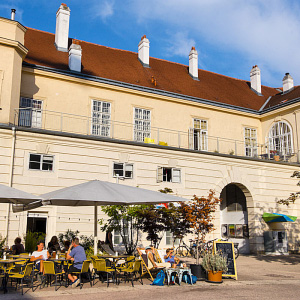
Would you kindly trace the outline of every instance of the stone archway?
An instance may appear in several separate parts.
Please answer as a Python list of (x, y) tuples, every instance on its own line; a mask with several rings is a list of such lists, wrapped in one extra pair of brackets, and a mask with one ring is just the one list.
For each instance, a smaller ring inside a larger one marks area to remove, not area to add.
[[(242, 193), (244, 195), (247, 215), (243, 222), (237, 223), (237, 220), (233, 220), (232, 223), (228, 222), (227, 225), (231, 224), (232, 225), (236, 224), (243, 225), (248, 225), (249, 238), (242, 237), (240, 240), (236, 239), (237, 240), (232, 239), (232, 242), (237, 242), (243, 244), (244, 242), (244, 247), (240, 248), (241, 252), (247, 253), (251, 252), (257, 252), (257, 249), (256, 240), (257, 242), (255, 225), (256, 226), (254, 209), (253, 190), (252, 184), (249, 181), (242, 177), (238, 176), (239, 177), (233, 176), (233, 172), (229, 172), (229, 177), (225, 178), (219, 183), (215, 189), (216, 193), (222, 198), (221, 194), (227, 186), (232, 185), (236, 186)], [(222, 235), (222, 208), (220, 205), (220, 231)], [(230, 216), (226, 215), (226, 222), (228, 221)]]

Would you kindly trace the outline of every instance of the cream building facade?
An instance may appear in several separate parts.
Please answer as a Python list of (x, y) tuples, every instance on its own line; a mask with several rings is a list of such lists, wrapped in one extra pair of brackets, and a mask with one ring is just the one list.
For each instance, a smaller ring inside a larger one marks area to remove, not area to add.
[[(120, 183), (155, 190), (168, 187), (177, 195), (190, 200), (194, 194), (199, 196), (206, 195), (211, 188), (224, 200), (215, 216), (216, 229), (210, 237), (214, 238), (226, 234), (239, 243), (243, 253), (264, 251), (263, 231), (282, 230), (287, 232), (290, 249), (298, 251), (299, 223), (267, 225), (262, 218), (263, 212), (276, 212), (299, 216), (299, 207), (297, 203), (287, 208), (277, 204), (276, 200), (288, 197), (291, 192), (296, 190), (297, 179), (291, 178), (292, 173), (299, 168), (299, 88), (294, 86), (289, 73), (284, 77), (283, 88), (279, 89), (261, 86), (259, 69), (256, 65), (251, 70), (249, 82), (235, 79), (198, 69), (197, 52), (193, 47), (189, 56), (189, 67), (149, 57), (149, 41), (144, 35), (138, 47), (139, 53), (123, 51), (72, 39), (68, 35), (69, 8), (62, 4), (58, 10), (56, 32), (52, 34), (25, 27), (15, 21), (0, 17), (0, 183), (8, 185), (37, 195), (94, 179), (115, 182), (119, 176)], [(87, 235), (93, 234), (93, 208), (43, 207), (27, 212), (13, 213), (9, 205), (0, 203), (0, 232), (11, 244), (16, 236), (22, 236), (29, 230), (45, 231), (47, 240), (52, 236), (71, 228)], [(162, 248), (170, 245), (171, 236), (166, 234), (161, 243)], [(116, 233), (115, 242), (119, 239)]]

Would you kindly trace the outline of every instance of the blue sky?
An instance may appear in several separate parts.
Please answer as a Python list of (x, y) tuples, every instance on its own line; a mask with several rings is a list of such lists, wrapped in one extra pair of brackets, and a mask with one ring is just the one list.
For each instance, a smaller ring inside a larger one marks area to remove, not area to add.
[[(288, 72), (293, 76), (295, 85), (300, 84), (300, 0), (294, 0), (84, 0), (62, 0), (71, 8), (70, 31), (70, 37), (116, 48), (137, 52), (137, 47), (142, 35), (146, 34), (150, 41), (150, 56), (181, 63), (188, 65), (188, 55), (191, 47), (195, 46), (199, 55), (199, 68), (241, 79), (249, 80), (249, 73), (253, 65), (257, 64), (261, 68), (262, 83), (274, 87), (281, 87), (284, 74)], [(50, 0), (32, 0), (28, 1), (14, 0), (0, 0), (0, 16), (10, 18), (10, 8), (17, 8), (16, 20), (26, 26), (55, 33), (55, 14), (62, 1)]]

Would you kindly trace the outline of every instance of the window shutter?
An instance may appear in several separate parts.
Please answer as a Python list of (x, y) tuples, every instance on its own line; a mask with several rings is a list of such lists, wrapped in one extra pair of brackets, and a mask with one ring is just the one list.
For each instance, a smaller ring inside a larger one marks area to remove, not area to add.
[(194, 149), (194, 128), (189, 128), (189, 149)]
[(163, 168), (162, 167), (158, 167), (157, 170), (157, 182), (162, 182), (163, 180)]
[(174, 169), (176, 168), (172, 169), (172, 182), (175, 183), (180, 183), (181, 181), (181, 170), (179, 169)]

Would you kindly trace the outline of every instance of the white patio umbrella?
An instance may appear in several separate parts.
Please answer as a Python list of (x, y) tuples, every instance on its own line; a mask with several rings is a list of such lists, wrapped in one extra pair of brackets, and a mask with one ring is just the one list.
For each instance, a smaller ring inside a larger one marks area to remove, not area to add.
[(153, 204), (171, 202), (187, 201), (186, 199), (171, 195), (135, 187), (128, 186), (120, 184), (96, 180), (61, 189), (40, 196), (43, 198), (43, 205), (72, 206), (94, 206), (94, 251), (97, 255), (97, 207), (103, 205), (122, 205), (145, 204)]
[(29, 203), (37, 202), (41, 200), (41, 197), (36, 196), (31, 194), (11, 187), (1, 184), (0, 185), (0, 203), (12, 203), (18, 205), (23, 205), (25, 206), (31, 204)]

